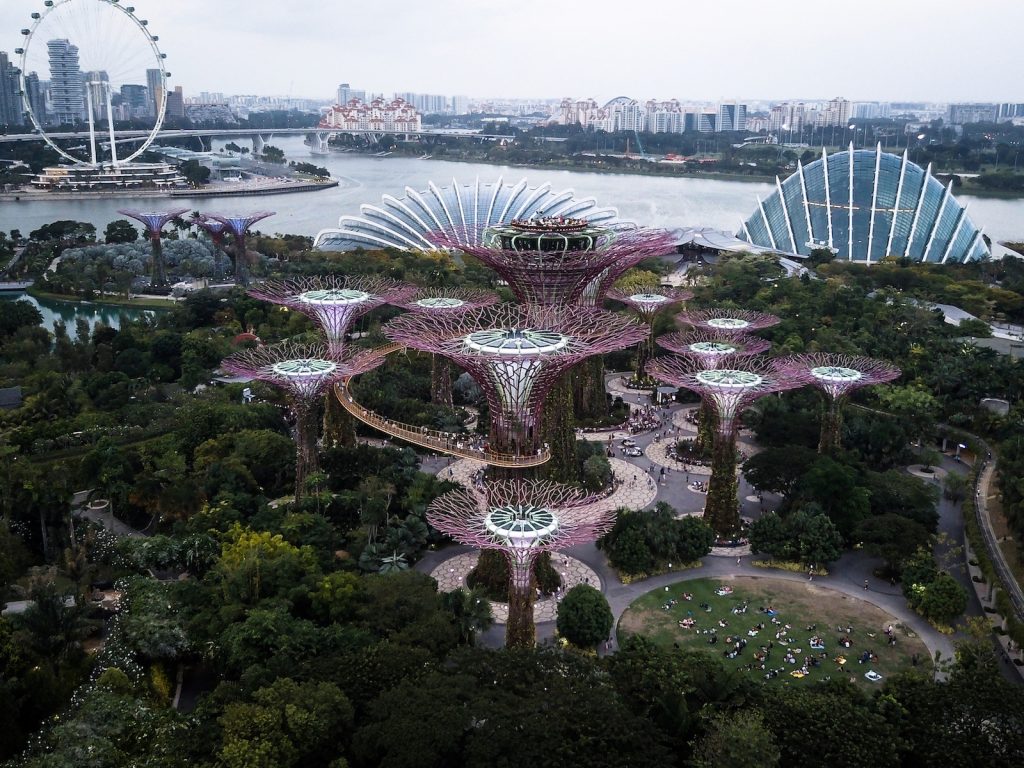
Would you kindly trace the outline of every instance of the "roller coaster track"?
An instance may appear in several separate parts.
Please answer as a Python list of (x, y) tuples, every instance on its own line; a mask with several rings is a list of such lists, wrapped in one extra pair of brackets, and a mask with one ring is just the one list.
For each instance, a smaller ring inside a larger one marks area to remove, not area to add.
[[(550, 450), (545, 449), (534, 455), (518, 455), (471, 448), (468, 444), (470, 436), (443, 432), (401, 423), (384, 417), (364, 407), (353, 399), (349, 377), (335, 385), (334, 393), (342, 407), (355, 418), (379, 431), (406, 442), (444, 454), (475, 460), (493, 466), (509, 468), (528, 468), (542, 465), (551, 458)], [(375, 357), (384, 357), (403, 350), (405, 346), (398, 344), (391, 344), (374, 349), (371, 354)]]

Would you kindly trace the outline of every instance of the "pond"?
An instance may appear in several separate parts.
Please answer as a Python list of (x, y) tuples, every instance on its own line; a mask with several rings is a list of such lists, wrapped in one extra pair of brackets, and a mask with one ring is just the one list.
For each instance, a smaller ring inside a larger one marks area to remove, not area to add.
[(90, 331), (100, 323), (116, 329), (120, 327), (123, 318), (132, 320), (151, 315), (157, 310), (95, 304), (86, 301), (39, 299), (23, 292), (0, 293), (0, 301), (25, 301), (36, 307), (43, 316), (43, 327), (52, 332), (58, 320), (65, 324), (68, 335), (74, 340), (77, 336), (77, 320), (81, 318), (87, 322)]

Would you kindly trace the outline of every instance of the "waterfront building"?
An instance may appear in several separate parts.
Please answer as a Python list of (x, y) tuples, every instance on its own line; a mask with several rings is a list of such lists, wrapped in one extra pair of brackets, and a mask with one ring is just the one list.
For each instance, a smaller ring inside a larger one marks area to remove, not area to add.
[(422, 129), (421, 115), (415, 108), (402, 99), (387, 101), (382, 98), (378, 98), (369, 103), (354, 99), (343, 105), (335, 105), (329, 110), (320, 123), (320, 128), (333, 128), (341, 130), (366, 131), (397, 133), (418, 131)]
[(495, 182), (460, 183), (453, 179), (449, 186), (439, 186), (431, 182), (427, 189), (418, 191), (407, 187), (402, 198), (385, 195), (379, 205), (363, 204), (359, 216), (342, 216), (336, 229), (324, 229), (316, 236), (315, 247), (327, 251), (390, 248), (408, 251), (437, 251), (437, 246), (426, 236), (433, 232), (478, 234), (483, 228), (507, 223), (513, 220), (556, 216), (586, 218), (591, 224), (618, 227), (631, 226), (619, 221), (616, 208), (600, 208), (594, 198), (577, 198), (572, 190), (552, 191), (550, 183), (531, 188), (525, 179), (515, 184), (506, 184), (500, 176)]
[(685, 113), (678, 100), (660, 101), (650, 100), (646, 103), (646, 123), (647, 131), (653, 133), (682, 133), (685, 129)]
[(952, 125), (961, 125), (969, 123), (996, 122), (999, 116), (999, 105), (987, 103), (959, 103), (948, 105), (948, 122)]
[(798, 162), (797, 171), (784, 181), (776, 180), (776, 191), (759, 205), (736, 236), (751, 243), (780, 252), (806, 256), (816, 249), (830, 249), (837, 258), (871, 264), (892, 255), (933, 263), (964, 262), (986, 258), (991, 254), (980, 231), (967, 215), (966, 209), (952, 196), (952, 183), (943, 186), (930, 172), (909, 161), (908, 156), (883, 153), (880, 148), (859, 150), (851, 149), (828, 156), (823, 150), (822, 158), (805, 166)]
[(115, 165), (92, 166), (86, 164), (76, 165), (63, 165), (44, 168), (42, 173), (32, 181), (34, 187), (42, 190), (76, 192), (81, 191), (102, 191), (132, 189), (168, 189), (185, 188), (189, 185), (175, 165), (167, 163), (143, 163), (134, 162)]
[(61, 125), (71, 125), (84, 120), (86, 111), (83, 73), (79, 64), (79, 48), (66, 39), (54, 39), (47, 43), (51, 79), (50, 93), (53, 121)]

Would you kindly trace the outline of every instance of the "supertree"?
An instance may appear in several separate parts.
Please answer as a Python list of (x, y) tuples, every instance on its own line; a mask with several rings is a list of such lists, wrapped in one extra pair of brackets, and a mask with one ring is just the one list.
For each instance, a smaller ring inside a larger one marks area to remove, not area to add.
[(316, 444), (316, 427), (312, 417), (315, 411), (315, 403), (331, 385), (344, 379), (367, 372), (380, 365), (384, 358), (365, 351), (346, 355), (335, 355), (323, 344), (308, 345), (284, 342), (239, 352), (224, 360), (221, 365), (224, 370), (241, 377), (263, 381), (287, 391), (290, 397), (295, 416), (296, 460), (295, 499), (301, 499), (306, 478), (318, 468)]
[(485, 392), (490, 412), (490, 445), (493, 452), (526, 456), (537, 453), (541, 446), (539, 427), (547, 393), (561, 374), (583, 359), (630, 346), (643, 338), (645, 330), (631, 320), (602, 310), (502, 304), (448, 315), (411, 313), (398, 317), (384, 326), (383, 332), (390, 340), (420, 351), (440, 354), (468, 372)]
[(809, 372), (810, 378), (809, 384), (821, 390), (825, 397), (819, 448), (819, 453), (834, 453), (840, 448), (842, 421), (842, 405), (852, 391), (893, 381), (901, 375), (900, 369), (885, 361), (866, 357), (827, 353), (798, 354), (785, 360), (787, 367), (799, 376)]
[(810, 382), (811, 374), (796, 368), (783, 359), (748, 362), (741, 368), (720, 368), (708, 370), (697, 361), (675, 356), (655, 358), (647, 364), (647, 372), (659, 380), (696, 392), (718, 415), (712, 449), (712, 469), (705, 510), (705, 518), (719, 536), (733, 535), (740, 527), (737, 496), (736, 467), (736, 421), (739, 414), (764, 395), (804, 386)]
[(167, 285), (167, 279), (161, 240), (162, 230), (168, 222), (185, 213), (189, 209), (177, 209), (172, 211), (160, 212), (151, 212), (132, 210), (117, 210), (121, 214), (132, 218), (143, 224), (147, 236), (150, 240), (152, 252), (151, 287), (163, 287)]
[(463, 544), (501, 551), (509, 561), (510, 570), (508, 621), (506, 627), (506, 647), (532, 647), (536, 641), (533, 608), (535, 591), (533, 566), (540, 553), (561, 551), (596, 539), (612, 528), (615, 517), (614, 511), (594, 505), (595, 498), (572, 486), (546, 481), (511, 480), (489, 482), (481, 496), (465, 488), (450, 492), (434, 500), (427, 508), (427, 519), (433, 527)]
[(651, 284), (634, 286), (628, 289), (614, 288), (607, 292), (607, 298), (623, 303), (639, 316), (649, 329), (648, 338), (637, 347), (637, 355), (635, 375), (638, 380), (643, 378), (646, 362), (653, 356), (654, 326), (656, 318), (661, 314), (677, 304), (693, 298), (693, 292)]
[(208, 234), (215, 249), (215, 263), (214, 270), (216, 279), (222, 279), (224, 275), (221, 269), (221, 256), (227, 256), (224, 246), (224, 236), (227, 229), (227, 225), (220, 221), (205, 218), (200, 214), (195, 214), (191, 220), (194, 225), (203, 230)]
[[(413, 312), (429, 314), (441, 314), (458, 313), (493, 305), (499, 302), (499, 296), (494, 292), (468, 288), (418, 288), (406, 300), (393, 302), (398, 306)], [(431, 388), (432, 402), (449, 407), (453, 407), (452, 384), (452, 366), (448, 360), (431, 355)]]
[(345, 336), (356, 319), (385, 304), (403, 302), (414, 292), (413, 287), (388, 278), (369, 276), (350, 276), (324, 275), (318, 276), (266, 281), (247, 290), (248, 294), (254, 298), (285, 306), (306, 315), (316, 322), (324, 334), (332, 354), (340, 354), (345, 348)]
[(489, 228), (478, 237), (462, 233), (435, 232), (427, 237), (438, 246), (468, 253), (492, 269), (507, 282), (519, 301), (526, 304), (569, 306), (578, 304), (596, 306), (610, 287), (626, 270), (647, 258), (661, 256), (674, 250), (674, 239), (669, 232), (642, 229), (620, 232), (590, 224), (582, 219), (540, 218)]
[(778, 317), (770, 314), (748, 310), (710, 309), (685, 311), (676, 315), (677, 321), (695, 328), (728, 337), (743, 334), (748, 334), (777, 325), (781, 321)]
[(226, 216), (214, 214), (207, 214), (205, 218), (223, 223), (234, 238), (234, 248), (235, 256), (234, 260), (235, 280), (237, 285), (248, 285), (249, 278), (248, 267), (248, 254), (246, 246), (246, 239), (249, 228), (254, 224), (275, 214), (275, 212), (262, 211), (246, 215)]

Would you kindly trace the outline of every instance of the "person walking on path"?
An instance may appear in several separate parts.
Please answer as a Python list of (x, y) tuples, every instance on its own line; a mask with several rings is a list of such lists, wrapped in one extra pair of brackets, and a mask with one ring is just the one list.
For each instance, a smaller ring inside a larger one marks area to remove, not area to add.
[(865, 591), (869, 591), (869, 583), (867, 578), (866, 580), (865, 578), (863, 587)]

